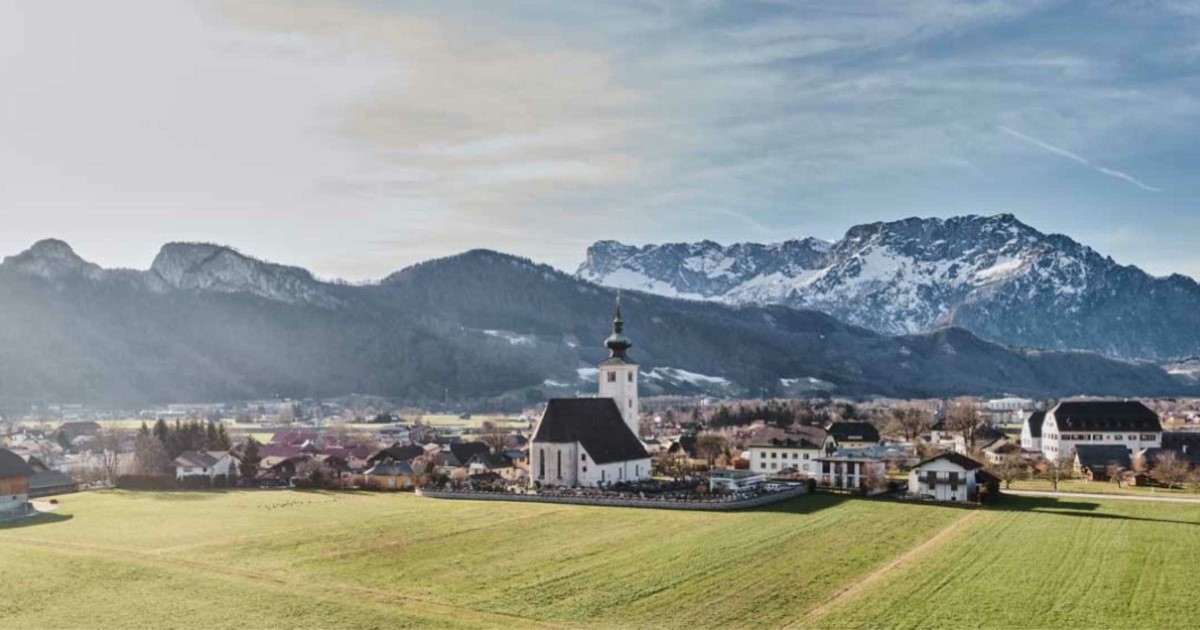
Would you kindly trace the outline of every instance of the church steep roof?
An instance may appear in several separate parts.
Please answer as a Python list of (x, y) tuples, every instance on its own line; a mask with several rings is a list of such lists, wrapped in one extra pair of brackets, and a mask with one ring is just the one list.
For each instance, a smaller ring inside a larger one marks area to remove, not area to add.
[(597, 464), (648, 458), (649, 456), (642, 443), (626, 424), (614, 400), (610, 398), (562, 398), (550, 400), (538, 425), (532, 441), (536, 443), (563, 443), (578, 442)]

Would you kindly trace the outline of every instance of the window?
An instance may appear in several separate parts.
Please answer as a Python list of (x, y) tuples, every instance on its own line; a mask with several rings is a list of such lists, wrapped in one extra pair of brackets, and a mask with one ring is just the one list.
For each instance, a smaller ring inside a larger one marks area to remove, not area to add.
[(587, 466), (585, 465), (586, 466), (582, 466), (582, 472), (586, 473), (588, 470)]
[(779, 466), (775, 463), (771, 463), (771, 469), (773, 470), (777, 469), (777, 466)]
[(630, 408), (632, 408), (632, 399), (628, 399), (627, 402), (627, 406)]
[(545, 478), (545, 462), (544, 449), (538, 449), (539, 471), (539, 478)]
[(634, 373), (630, 372), (628, 373), (627, 374), (627, 381), (629, 382), (633, 382), (633, 374)]
[(776, 452), (771, 452), (771, 457), (772, 459), (776, 459), (778, 455), (778, 453)]
[(762, 469), (766, 469), (767, 467), (767, 463), (765, 462), (761, 462), (760, 464), (760, 468)]
[(609, 371), (607, 374), (607, 381), (611, 383), (616, 381), (616, 372), (614, 371)]
[(803, 459), (805, 460), (809, 460), (810, 458), (810, 454), (806, 453), (803, 455)]
[(582, 453), (581, 456), (581, 461), (585, 462), (587, 461), (587, 457), (586, 453)]
[(557, 475), (560, 480), (562, 477), (562, 452), (557, 450)]

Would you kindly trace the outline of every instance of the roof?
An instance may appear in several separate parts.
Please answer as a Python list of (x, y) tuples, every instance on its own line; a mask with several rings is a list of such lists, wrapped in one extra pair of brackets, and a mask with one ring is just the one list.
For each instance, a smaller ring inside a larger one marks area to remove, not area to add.
[(187, 451), (178, 456), (174, 462), (176, 466), (183, 467), (202, 467), (206, 468), (214, 465), (221, 459), (229, 454), (227, 451)]
[(976, 470), (984, 467), (984, 464), (972, 458), (953, 451), (948, 451), (927, 459), (919, 463), (915, 468), (918, 468), (934, 461), (945, 459), (961, 467), (966, 470)]
[(456, 442), (449, 445), (450, 451), (459, 462), (465, 465), (468, 462), (476, 455), (490, 452), (490, 448), (486, 443), (475, 441), (477, 442)]
[(1200, 452), (1200, 432), (1186, 432), (1176, 431), (1174, 432), (1163, 432), (1161, 440), (1161, 445), (1163, 449), (1186, 450), (1189, 452), (1195, 451)]
[(467, 464), (481, 464), (490, 470), (504, 468), (510, 468), (513, 464), (512, 459), (503, 454), (495, 454), (488, 452), (475, 455)]
[(1131, 431), (1161, 432), (1162, 428), (1157, 414), (1138, 401), (1069, 401), (1060, 403), (1051, 411), (1056, 421), (1059, 431)]
[(0, 478), (27, 477), (33, 473), (32, 468), (27, 464), (25, 460), (15, 453), (6, 449), (0, 448)]
[(610, 398), (562, 398), (550, 400), (539, 422), (532, 441), (536, 443), (563, 443), (578, 442), (597, 464), (650, 458), (640, 440), (626, 424), (614, 400)]
[(820, 444), (813, 443), (804, 436), (798, 436), (788, 435), (781, 437), (770, 437), (764, 435), (751, 443), (749, 447), (766, 448), (788, 448), (818, 450), (822, 448)]
[(409, 462), (401, 461), (391, 461), (393, 462), (382, 463), (378, 464), (362, 473), (368, 476), (410, 476), (414, 474), (414, 470)]
[(59, 471), (51, 470), (47, 471), (34, 472), (29, 478), (29, 488), (31, 492), (62, 488), (73, 488), (77, 486), (76, 482), (69, 476)]
[(830, 424), (827, 430), (838, 442), (850, 441), (859, 442), (880, 442), (880, 435), (877, 429), (869, 423), (865, 422), (835, 422)]
[(1081, 467), (1095, 471), (1103, 470), (1112, 465), (1117, 465), (1127, 469), (1131, 468), (1132, 464), (1127, 447), (1119, 444), (1080, 444), (1075, 447), (1076, 455)]
[(392, 461), (410, 461), (425, 454), (423, 446), (413, 445), (402, 446), (398, 445), (393, 445), (377, 452), (368, 459), (368, 462), (372, 463), (391, 460)]
[(1030, 436), (1034, 438), (1040, 438), (1042, 435), (1042, 427), (1045, 419), (1046, 413), (1045, 411), (1035, 411), (1028, 416), (1025, 421), (1025, 424), (1029, 429)]
[(1200, 466), (1200, 451), (1193, 449), (1150, 448), (1142, 451), (1138, 454), (1139, 458), (1149, 467), (1156, 465), (1162, 456), (1168, 453), (1173, 453), (1177, 462), (1184, 462), (1190, 465)]

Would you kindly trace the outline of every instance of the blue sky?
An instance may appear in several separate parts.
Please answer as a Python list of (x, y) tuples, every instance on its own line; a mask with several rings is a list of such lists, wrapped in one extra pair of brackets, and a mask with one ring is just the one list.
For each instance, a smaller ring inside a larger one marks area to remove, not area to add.
[(416, 261), (485, 246), (573, 269), (589, 243), (603, 237), (638, 243), (687, 240), (772, 241), (811, 235), (834, 240), (855, 223), (920, 216), (1010, 212), (1039, 229), (1063, 233), (1150, 272), (1200, 274), (1194, 235), (1200, 233), (1200, 74), (1200, 2), (747, 2), (639, 0), (569, 3), (554, 0), (405, 2), (148, 0), (84, 3), (47, 2), (0, 4), (0, 79), (14, 97), (0, 101), (1, 212), (0, 253), (14, 253), (38, 238), (57, 235), (100, 264), (146, 267), (162, 241), (211, 240), (330, 276), (369, 280)]

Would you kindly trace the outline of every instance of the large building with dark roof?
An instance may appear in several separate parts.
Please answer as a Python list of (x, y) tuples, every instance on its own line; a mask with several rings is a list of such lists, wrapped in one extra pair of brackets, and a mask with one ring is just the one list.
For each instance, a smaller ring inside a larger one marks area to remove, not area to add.
[(1025, 418), (1022, 428), (1021, 437), (1021, 448), (1028, 451), (1040, 451), (1041, 447), (1042, 429), (1046, 415), (1046, 411), (1034, 411)]
[(1048, 460), (1074, 459), (1076, 447), (1082, 445), (1119, 445), (1125, 447), (1130, 455), (1148, 448), (1161, 447), (1162, 429), (1158, 415), (1139, 401), (1093, 400), (1061, 402), (1046, 413), (1041, 432), (1041, 452)]
[(650, 456), (638, 436), (637, 366), (626, 354), (632, 343), (624, 335), (619, 300), (612, 334), (605, 342), (611, 354), (600, 366), (599, 396), (595, 398), (566, 398), (550, 400), (535, 430), (529, 447), (530, 481), (534, 486), (597, 487), (627, 481), (648, 479), (651, 474)]
[(29, 479), (34, 471), (23, 458), (9, 450), (0, 447), (0, 518), (24, 509), (29, 501)]

